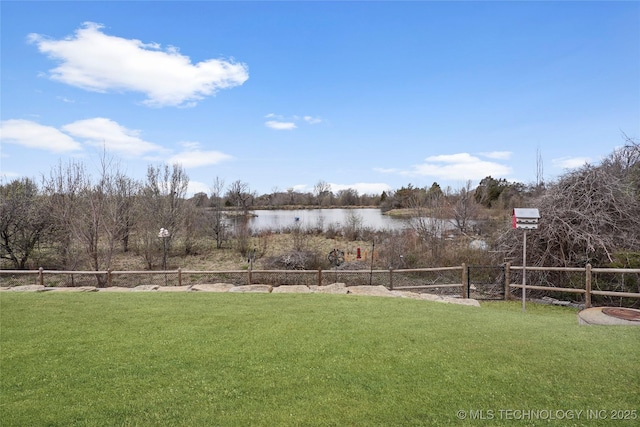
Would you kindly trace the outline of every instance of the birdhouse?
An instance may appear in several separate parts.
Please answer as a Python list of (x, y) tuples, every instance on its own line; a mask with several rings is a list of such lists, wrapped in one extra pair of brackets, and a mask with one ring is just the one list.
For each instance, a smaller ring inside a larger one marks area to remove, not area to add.
[(539, 212), (537, 208), (513, 208), (512, 225), (513, 229), (522, 229), (526, 230), (531, 229), (538, 229), (538, 221), (540, 217)]

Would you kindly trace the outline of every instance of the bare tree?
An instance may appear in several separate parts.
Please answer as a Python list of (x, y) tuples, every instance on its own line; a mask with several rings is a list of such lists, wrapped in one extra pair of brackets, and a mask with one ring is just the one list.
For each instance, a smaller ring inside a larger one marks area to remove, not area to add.
[(43, 198), (39, 193), (38, 187), (32, 179), (24, 178), (15, 180), (5, 185), (0, 185), (0, 257), (11, 261), (16, 269), (25, 269), (27, 262), (36, 246), (51, 224), (49, 216)]
[(471, 181), (467, 181), (464, 187), (460, 188), (456, 195), (448, 195), (451, 220), (454, 226), (462, 233), (466, 233), (472, 220), (475, 219), (478, 211), (478, 205), (474, 199)]
[(539, 146), (536, 150), (536, 188), (539, 188), (544, 187), (544, 178), (543, 163), (542, 156)]
[(340, 205), (345, 206), (353, 206), (358, 205), (359, 201), (359, 195), (357, 190), (350, 188), (344, 189), (338, 191), (337, 195)]
[(74, 226), (80, 206), (80, 194), (86, 183), (86, 172), (83, 164), (78, 162), (70, 162), (65, 166), (61, 162), (55, 167), (51, 169), (49, 177), (43, 177), (43, 192), (47, 197), (48, 211), (53, 224), (47, 237), (57, 253), (62, 268), (66, 270), (75, 270), (81, 261), (79, 252), (74, 240)]
[(411, 226), (425, 246), (431, 250), (432, 259), (434, 263), (439, 263), (444, 241), (444, 235), (447, 228), (448, 221), (446, 217), (446, 203), (444, 195), (441, 192), (429, 194), (414, 192), (407, 202), (412, 212), (412, 217), (410, 221)]
[(159, 241), (158, 234), (161, 227), (169, 230), (169, 235), (166, 239), (166, 243), (169, 249), (174, 238), (182, 232), (185, 212), (184, 208), (186, 192), (188, 187), (189, 179), (182, 166), (175, 164), (171, 166), (165, 164), (160, 166), (149, 166), (147, 170), (147, 180), (140, 193), (138, 206), (139, 218), (137, 222), (138, 226), (138, 235), (147, 267), (152, 268), (159, 255), (163, 243)]
[(237, 181), (232, 182), (228, 188), (226, 196), (230, 203), (235, 206), (238, 211), (242, 211), (243, 215), (247, 213), (255, 194), (251, 192), (248, 184), (239, 180), (235, 180)]
[[(129, 218), (122, 218), (129, 213), (127, 205), (129, 199), (121, 191), (126, 182), (126, 177), (120, 170), (118, 161), (114, 158), (107, 156), (106, 151), (100, 158), (99, 178), (95, 184), (87, 173), (82, 180), (78, 200), (78, 208), (71, 223), (74, 236), (83, 248), (85, 253), (88, 257), (90, 268), (95, 271), (103, 271), (110, 268), (112, 258), (115, 252), (116, 242), (121, 241), (127, 232)], [(106, 286), (106, 275), (99, 273), (95, 274), (99, 287)]]
[(320, 180), (314, 185), (313, 194), (319, 206), (323, 205), (324, 200), (331, 194), (331, 186), (326, 181)]
[(122, 174), (118, 174), (113, 184), (115, 188), (113, 204), (116, 210), (115, 212), (116, 220), (119, 225), (117, 238), (121, 241), (123, 252), (128, 252), (131, 233), (136, 221), (135, 214), (135, 204), (136, 196), (139, 190), (140, 184)]
[(349, 209), (346, 214), (345, 221), (344, 229), (346, 237), (352, 240), (358, 240), (361, 236), (363, 231), (363, 227), (364, 221), (362, 216), (353, 210)]
[(216, 242), (216, 248), (220, 249), (227, 237), (228, 227), (228, 223), (225, 221), (223, 207), (223, 194), (225, 185), (224, 181), (218, 177), (216, 177), (211, 188), (211, 195), (210, 199), (212, 208), (212, 215), (211, 230)]
[[(586, 165), (563, 175), (556, 183), (551, 184), (543, 196), (536, 203), (541, 213), (540, 228), (529, 238), (527, 250), (535, 264), (549, 266), (583, 266), (588, 263), (598, 266), (609, 265), (621, 252), (636, 252), (640, 250), (640, 180), (640, 145), (628, 140), (627, 145), (615, 151), (598, 166)], [(519, 234), (508, 231), (500, 237), (500, 245), (511, 258), (519, 260)]]

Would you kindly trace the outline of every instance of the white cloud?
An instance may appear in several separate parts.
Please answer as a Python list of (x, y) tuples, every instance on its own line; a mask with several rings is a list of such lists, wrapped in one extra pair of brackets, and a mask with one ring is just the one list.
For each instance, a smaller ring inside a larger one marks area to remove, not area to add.
[(321, 119), (317, 117), (308, 116), (304, 116), (303, 119), (306, 122), (312, 125), (314, 124), (318, 124), (322, 122), (322, 119)]
[(177, 48), (171, 47), (162, 50), (159, 44), (107, 35), (101, 31), (102, 25), (86, 21), (72, 36), (57, 41), (38, 34), (32, 34), (28, 36), (29, 41), (37, 45), (40, 52), (60, 62), (59, 66), (50, 70), (51, 78), (75, 87), (97, 92), (120, 91), (143, 92), (147, 97), (145, 104), (152, 106), (189, 106), (207, 96), (213, 95), (219, 90), (242, 85), (248, 78), (248, 68), (245, 64), (219, 59), (210, 59), (193, 64), (188, 56), (180, 54)]
[(511, 158), (512, 152), (508, 151), (495, 151), (491, 152), (484, 152), (479, 154), (481, 155), (488, 158), (500, 160), (507, 160)]
[(103, 147), (107, 150), (112, 151), (131, 156), (138, 156), (149, 153), (165, 151), (162, 147), (153, 143), (145, 141), (140, 138), (140, 132), (136, 130), (132, 130), (128, 129), (114, 121), (106, 118), (93, 118), (84, 120), (77, 121), (62, 127), (64, 131), (78, 138), (84, 139), (88, 144), (99, 147)]
[(189, 181), (187, 191), (187, 196), (191, 197), (192, 196), (196, 194), (201, 192), (203, 193), (210, 194), (211, 192), (211, 186), (201, 182), (195, 181)]
[(301, 117), (301, 116), (296, 115), (288, 117), (272, 113), (266, 114), (263, 118), (270, 119), (265, 122), (265, 126), (275, 130), (292, 130), (298, 127), (296, 123), (306, 123), (310, 125), (318, 124), (323, 122), (322, 118), (306, 115)]
[(33, 121), (13, 119), (2, 121), (0, 129), (0, 137), (4, 142), (11, 143), (31, 148), (41, 149), (58, 153), (63, 152), (69, 152), (82, 150), (81, 144), (69, 136), (54, 127), (41, 125)]
[(180, 143), (180, 144), (188, 150), (194, 150), (199, 149), (201, 145), (199, 142), (191, 141), (184, 141)]
[(265, 122), (265, 125), (270, 128), (276, 130), (291, 130), (297, 128), (297, 126), (292, 122), (286, 122), (271, 120)]
[(409, 175), (432, 176), (441, 179), (462, 181), (480, 179), (490, 175), (496, 177), (505, 176), (511, 173), (511, 168), (505, 165), (499, 163), (483, 160), (468, 153), (456, 153), (458, 154), (447, 155), (431, 156), (426, 158), (424, 163), (419, 165), (415, 165), (412, 171), (403, 173)]
[(71, 99), (65, 97), (57, 96), (59, 97), (55, 97), (65, 103), (75, 103), (75, 101)]
[(591, 158), (587, 157), (565, 157), (563, 158), (553, 159), (552, 162), (553, 165), (564, 169), (572, 169), (580, 167), (586, 164), (591, 162)]
[(196, 148), (191, 148), (186, 151), (177, 154), (171, 157), (166, 162), (170, 164), (178, 163), (187, 168), (196, 168), (206, 166), (214, 165), (232, 158), (232, 156), (226, 154), (218, 151), (202, 151)]
[(401, 172), (396, 168), (373, 168), (374, 171), (381, 173), (389, 174), (392, 173), (396, 173)]

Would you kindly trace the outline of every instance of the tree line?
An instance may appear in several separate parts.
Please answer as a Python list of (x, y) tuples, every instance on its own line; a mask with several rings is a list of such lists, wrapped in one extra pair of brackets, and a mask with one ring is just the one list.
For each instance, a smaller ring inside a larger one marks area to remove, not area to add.
[[(505, 259), (520, 261), (521, 236), (510, 229), (508, 217), (512, 207), (538, 207), (542, 216), (539, 230), (531, 234), (529, 254), (539, 265), (556, 266), (611, 265), (640, 266), (640, 149), (638, 143), (629, 139), (598, 165), (587, 165), (564, 174), (557, 181), (547, 184), (540, 180), (530, 185), (487, 177), (474, 187), (470, 181), (459, 189), (443, 188), (436, 182), (426, 187), (406, 186), (377, 195), (361, 195), (353, 188), (332, 193), (330, 184), (319, 180), (311, 192), (273, 190), (270, 194), (259, 195), (240, 179), (227, 185), (217, 176), (213, 181), (210, 194), (199, 193), (187, 199), (188, 175), (180, 165), (149, 165), (144, 181), (133, 180), (122, 172), (118, 161), (103, 155), (98, 168), (93, 174), (80, 162), (60, 163), (38, 182), (23, 177), (0, 185), (0, 254), (4, 268), (27, 269), (35, 253), (37, 265), (52, 269), (105, 271), (109, 268), (114, 255), (132, 250), (142, 256), (148, 269), (158, 268), (163, 248), (170, 248), (178, 242), (184, 255), (194, 254), (197, 240), (206, 235), (217, 249), (233, 240), (243, 257), (249, 249), (248, 240), (252, 232), (242, 220), (232, 231), (226, 218), (230, 210), (241, 216), (254, 208), (297, 206), (321, 207), (342, 206), (372, 206), (384, 211), (403, 210), (411, 217), (410, 241), (377, 237), (391, 246), (409, 246), (417, 254), (404, 259), (424, 260), (424, 254), (429, 254), (433, 263), (442, 262), (451, 233), (468, 240), (481, 237), (494, 253), (502, 253)], [(355, 217), (345, 223), (344, 238), (361, 239), (363, 224)], [(169, 236), (159, 237), (161, 227), (169, 231)]]

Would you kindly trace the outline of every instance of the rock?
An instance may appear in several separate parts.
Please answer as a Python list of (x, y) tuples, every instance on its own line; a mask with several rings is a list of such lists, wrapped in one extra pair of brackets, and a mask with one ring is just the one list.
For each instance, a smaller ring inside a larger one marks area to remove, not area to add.
[(58, 292), (97, 292), (98, 288), (94, 286), (82, 286), (78, 287), (57, 287), (49, 288), (53, 291)]
[(393, 290), (395, 291), (390, 291), (390, 296), (393, 296), (403, 298), (417, 299), (421, 299), (420, 294), (415, 292), (405, 291), (401, 291)]
[(310, 289), (315, 293), (340, 294), (347, 294), (348, 292), (346, 284), (342, 283), (335, 283), (325, 286), (315, 286)]
[(138, 291), (143, 291), (141, 292), (150, 291), (156, 291), (158, 290), (160, 286), (158, 285), (140, 285), (131, 289), (131, 291), (137, 292)]
[(157, 290), (157, 291), (162, 292), (186, 292), (190, 291), (192, 286), (188, 285), (190, 286), (160, 286)]
[(45, 286), (39, 285), (23, 285), (21, 286), (16, 286), (11, 288), (12, 293), (13, 292), (41, 292), (49, 290), (53, 288), (46, 288)]
[(311, 289), (307, 286), (303, 285), (282, 285), (273, 288), (272, 293), (311, 293)]
[(353, 286), (347, 288), (349, 294), (359, 295), (378, 296), (395, 296), (385, 287), (381, 285), (379, 286)]
[(271, 285), (263, 285), (258, 284), (254, 285), (249, 285), (235, 286), (230, 289), (229, 292), (240, 293), (270, 293), (273, 288)]
[(120, 287), (114, 286), (115, 287), (98, 288), (98, 291), (101, 292), (127, 292), (131, 291), (131, 288), (124, 287)]
[(227, 292), (236, 286), (232, 284), (220, 283), (214, 284), (199, 284), (191, 286), (191, 291), (212, 292)]

